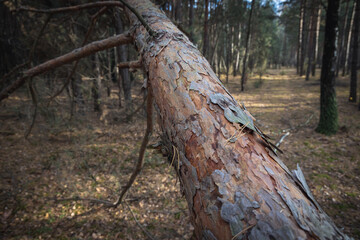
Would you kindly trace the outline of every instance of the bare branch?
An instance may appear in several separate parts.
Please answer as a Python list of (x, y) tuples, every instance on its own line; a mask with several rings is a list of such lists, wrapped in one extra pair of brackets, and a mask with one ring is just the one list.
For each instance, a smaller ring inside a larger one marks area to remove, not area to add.
[[(96, 22), (97, 18), (103, 14), (106, 11), (107, 7), (104, 7), (102, 8), (92, 16), (91, 17), (91, 23), (86, 34), (81, 46), (82, 47), (86, 44)], [(77, 67), (80, 60), (79, 58), (74, 64), (72, 69), (65, 82), (61, 89), (52, 96), (49, 100), (49, 104), (51, 103), (53, 99), (59, 95), (69, 84), (71, 81), (71, 79), (77, 68)]]
[(116, 202), (114, 203), (114, 207), (117, 207), (122, 201), (125, 196), (126, 192), (128, 191), (138, 175), (142, 169), (144, 161), (144, 157), (146, 148), (153, 130), (153, 95), (152, 91), (149, 87), (148, 89), (147, 104), (147, 127), (145, 133), (139, 153), (138, 159), (136, 167), (131, 176), (127, 184), (124, 186), (122, 191)]
[(123, 9), (124, 5), (123, 4), (117, 1), (106, 1), (102, 2), (97, 2), (79, 5), (75, 6), (58, 8), (50, 9), (37, 9), (29, 7), (26, 7), (22, 6), (15, 10), (18, 11), (25, 11), (41, 13), (53, 14), (58, 13), (66, 12), (83, 10), (84, 9), (100, 7), (113, 6), (122, 7)]
[(138, 61), (122, 62), (117, 65), (117, 66), (119, 69), (126, 68), (141, 68), (142, 66), (142, 61), (140, 60), (136, 60)]
[(120, 0), (120, 2), (121, 2), (134, 14), (135, 14), (138, 19), (148, 32), (150, 36), (155, 37), (157, 34), (147, 23), (141, 15), (131, 6), (125, 1), (124, 0)]
[(0, 92), (0, 101), (6, 98), (18, 88), (25, 83), (26, 79), (30, 77), (33, 77), (40, 74), (55, 68), (79, 59), (90, 55), (96, 52), (100, 51), (117, 46), (121, 44), (127, 44), (133, 41), (132, 37), (127, 33), (123, 33), (125, 34), (120, 34), (106, 39), (93, 42), (83, 47), (76, 49), (71, 52), (56, 58), (50, 60), (46, 62), (28, 70), (24, 72), (24, 76), (21, 78), (15, 81), (11, 85)]

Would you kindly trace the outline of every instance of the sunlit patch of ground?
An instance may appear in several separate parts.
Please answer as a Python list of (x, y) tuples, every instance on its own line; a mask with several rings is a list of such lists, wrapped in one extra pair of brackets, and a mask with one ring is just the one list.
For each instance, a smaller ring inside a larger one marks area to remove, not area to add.
[(357, 104), (348, 102), (349, 90), (349, 77), (341, 77), (337, 80), (336, 87), (338, 100), (339, 122), (340, 128), (337, 134), (332, 136), (325, 136), (314, 132), (319, 119), (320, 78), (319, 73), (306, 82), (304, 77), (297, 77), (294, 69), (283, 69), (281, 70), (268, 70), (267, 74), (262, 76), (263, 81), (259, 84), (259, 76), (255, 76), (247, 83), (245, 92), (240, 92), (240, 88), (231, 87), (239, 83), (239, 78), (230, 78), (230, 83), (225, 85), (229, 87), (230, 91), (239, 102), (243, 102), (247, 108), (256, 119), (263, 130), (274, 138), (273, 142), (277, 142), (286, 131), (290, 131), (290, 135), (282, 142), (281, 148), (285, 153), (281, 156), (285, 163), (293, 170), (298, 163), (301, 167), (316, 198), (329, 215), (334, 219), (338, 226), (343, 227), (346, 232), (356, 238), (360, 238), (360, 114)]
[[(75, 197), (92, 198), (115, 201), (121, 186), (125, 184), (132, 171), (145, 129), (143, 110), (135, 115), (131, 122), (122, 122), (124, 111), (118, 109), (115, 86), (105, 112), (110, 114), (99, 121), (100, 116), (91, 112), (91, 103), (87, 103), (84, 115), (78, 114), (69, 122), (69, 106), (66, 95), (48, 109), (42, 109), (29, 140), (23, 140), (24, 133), (30, 124), (33, 111), (29, 97), (22, 92), (1, 103), (0, 116), (0, 235), (8, 239), (145, 239), (146, 235), (139, 227), (139, 223), (149, 232), (159, 239), (190, 239), (192, 232), (185, 199), (181, 194), (174, 170), (170, 168), (166, 159), (153, 150), (148, 150), (146, 154), (145, 167), (128, 194), (127, 205), (123, 205), (116, 209), (105, 209), (94, 203), (70, 200), (57, 202), (53, 199), (62, 199)], [(337, 88), (340, 130), (336, 135), (328, 137), (314, 132), (319, 116), (319, 75), (308, 81), (296, 76), (293, 69), (270, 70), (260, 78), (254, 75), (246, 84), (246, 92), (240, 92), (239, 77), (230, 77), (226, 86), (238, 101), (243, 103), (258, 121), (260, 128), (274, 138), (275, 143), (284, 134), (283, 130), (291, 131), (280, 147), (285, 151), (282, 158), (291, 169), (295, 168), (297, 163), (302, 167), (310, 186), (321, 205), (344, 230), (356, 238), (360, 238), (360, 120), (357, 105), (348, 103), (348, 78), (343, 78), (338, 81)], [(142, 101), (141, 96), (134, 96), (136, 104), (140, 105)], [(121, 118), (116, 122), (111, 114), (115, 112)], [(137, 85), (134, 93), (138, 93), (141, 85)], [(150, 142), (155, 143), (157, 140), (155, 135)]]

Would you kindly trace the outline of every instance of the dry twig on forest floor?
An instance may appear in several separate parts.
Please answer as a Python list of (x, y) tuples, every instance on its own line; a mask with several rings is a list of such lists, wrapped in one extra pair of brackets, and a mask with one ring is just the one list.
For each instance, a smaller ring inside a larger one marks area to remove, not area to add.
[(137, 219), (135, 215), (128, 204), (126, 200), (125, 199), (124, 204), (125, 204), (132, 215), (134, 219), (134, 220), (141, 230), (146, 234), (149, 239), (153, 240), (157, 239), (153, 237), (140, 223)]
[(117, 200), (114, 204), (114, 207), (116, 207), (120, 204), (133, 183), (140, 172), (143, 166), (145, 153), (146, 149), (148, 143), (153, 130), (153, 96), (152, 91), (149, 87), (148, 89), (147, 104), (147, 126), (143, 140), (141, 146), (137, 163), (135, 168), (128, 182), (124, 187)]

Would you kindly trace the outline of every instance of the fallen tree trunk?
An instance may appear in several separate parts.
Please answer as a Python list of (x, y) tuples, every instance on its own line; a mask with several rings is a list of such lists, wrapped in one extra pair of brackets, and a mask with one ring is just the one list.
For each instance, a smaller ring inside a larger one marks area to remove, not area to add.
[(194, 235), (198, 239), (350, 239), (339, 230), (319, 206), (310, 192), (300, 168), (291, 173), (273, 152), (266, 138), (254, 124), (252, 118), (234, 99), (221, 83), (206, 60), (186, 36), (175, 27), (167, 17), (148, 0), (128, 0), (157, 34), (151, 38), (135, 15), (127, 11), (133, 29), (132, 34), (148, 75), (148, 83), (152, 89), (156, 108), (160, 116), (160, 123), (169, 149), (175, 149), (179, 159), (179, 177), (187, 200), (192, 222), (195, 228)]

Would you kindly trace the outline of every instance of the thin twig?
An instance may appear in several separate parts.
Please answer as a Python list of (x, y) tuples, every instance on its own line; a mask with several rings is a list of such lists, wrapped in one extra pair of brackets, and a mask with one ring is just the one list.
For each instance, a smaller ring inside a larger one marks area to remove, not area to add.
[(114, 204), (114, 207), (117, 207), (122, 201), (125, 196), (126, 192), (128, 191), (135, 180), (137, 176), (140, 172), (143, 166), (144, 161), (144, 157), (147, 145), (149, 141), (151, 134), (153, 130), (153, 98), (152, 91), (148, 86), (147, 107), (147, 127), (145, 133), (139, 153), (138, 160), (135, 168), (127, 184), (124, 186), (122, 191), (117, 200)]
[[(34, 107), (34, 112), (32, 122), (29, 128), (24, 137), (27, 139), (31, 132), (35, 123), (37, 115), (38, 106), (38, 102), (35, 89), (33, 85), (33, 78), (31, 78), (29, 82), (29, 89)], [(52, 14), (50, 14), (47, 18), (40, 31), (32, 46), (32, 47), (29, 53), (28, 60), (28, 64), (30, 64), (32, 60), (35, 49), (42, 35), (46, 28), (52, 16)]]
[(33, 82), (32, 77), (29, 82), (29, 89), (31, 96), (34, 107), (34, 111), (31, 125), (30, 126), (25, 135), (25, 139), (27, 139), (31, 132), (35, 123), (35, 122), (37, 115), (38, 103), (36, 93), (33, 84)]
[(120, 2), (124, 4), (133, 14), (135, 14), (138, 19), (148, 32), (150, 36), (155, 37), (157, 36), (157, 33), (151, 28), (140, 14), (131, 6), (125, 1), (124, 0), (120, 0)]
[[(277, 147), (281, 146), (280, 145), (287, 136), (290, 135), (290, 132), (286, 132), (286, 133), (282, 135), (280, 139), (275, 145)], [(277, 150), (278, 149), (274, 149), (275, 154)]]
[[(91, 17), (91, 23), (86, 34), (81, 46), (82, 47), (86, 44), (91, 33), (95, 25), (97, 18), (106, 11), (107, 7), (103, 7), (96, 13)], [(77, 68), (78, 64), (79, 63), (81, 59), (79, 59), (75, 61), (75, 62), (72, 69), (65, 82), (61, 89), (51, 97), (50, 98), (48, 104), (49, 105), (52, 101), (55, 98), (60, 94), (61, 94), (66, 87), (70, 84), (71, 80), (71, 79)]]
[(127, 116), (126, 117), (126, 121), (129, 121), (127, 122), (131, 121), (132, 117), (140, 111), (143, 107), (147, 98), (144, 98), (144, 99), (140, 106), (130, 114)]
[(49, 13), (53, 14), (60, 13), (64, 12), (77, 11), (89, 8), (101, 7), (110, 6), (124, 7), (123, 4), (117, 1), (106, 1), (102, 2), (98, 2), (90, 3), (79, 5), (68, 7), (57, 8), (51, 9), (37, 9), (29, 7), (26, 7), (22, 6), (15, 10), (16, 11), (24, 11), (40, 13)]
[(298, 125), (297, 126), (282, 130), (282, 132), (286, 132), (294, 130), (295, 131), (296, 131), (301, 128), (307, 125), (313, 117), (314, 115), (314, 114), (313, 112), (305, 122)]
[(246, 233), (249, 229), (253, 228), (256, 224), (252, 224), (254, 225), (251, 225), (245, 228), (234, 236), (231, 240), (234, 240), (235, 239), (242, 234)]
[(135, 215), (128, 204), (127, 201), (124, 201), (125, 204), (129, 210), (133, 217), (135, 221), (141, 230), (146, 234), (149, 239), (153, 240), (157, 239), (155, 238), (140, 224)]

